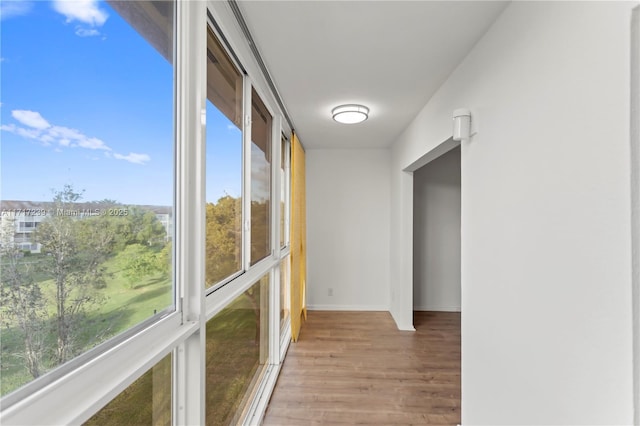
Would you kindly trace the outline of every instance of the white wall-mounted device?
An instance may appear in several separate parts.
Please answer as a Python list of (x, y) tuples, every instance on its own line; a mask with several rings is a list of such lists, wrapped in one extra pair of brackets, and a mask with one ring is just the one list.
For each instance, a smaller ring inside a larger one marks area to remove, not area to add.
[(453, 111), (453, 140), (458, 141), (468, 141), (471, 135), (471, 114), (469, 109), (465, 108), (460, 108)]

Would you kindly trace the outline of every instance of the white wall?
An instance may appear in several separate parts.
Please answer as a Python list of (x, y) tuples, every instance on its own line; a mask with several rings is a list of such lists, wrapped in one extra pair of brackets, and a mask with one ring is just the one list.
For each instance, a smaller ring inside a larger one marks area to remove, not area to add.
[(635, 424), (640, 424), (640, 6), (633, 10), (632, 23), (631, 72), (631, 189), (632, 217), (632, 283), (634, 323), (634, 364), (635, 368), (634, 379)]
[(427, 311), (461, 311), (461, 236), (460, 232), (461, 218), (461, 184), (460, 147), (446, 153), (414, 172), (414, 209), (413, 304), (414, 310)]
[(633, 421), (630, 187), (629, 147), (630, 37), (631, 8), (639, 2), (513, 2), (394, 144), (392, 155), (392, 224), (391, 311), (400, 327), (408, 327), (412, 305), (411, 278), (404, 264), (411, 257), (407, 224), (411, 222), (408, 173), (402, 171), (451, 136), (451, 112), (458, 107), (470, 107), (478, 134), (462, 147), (462, 416), (463, 424), (628, 424)]
[[(307, 222), (308, 256), (307, 303), (309, 309), (370, 310), (389, 310), (390, 184), (390, 153), (389, 149), (322, 150), (308, 149), (306, 153), (307, 191)], [(329, 296), (329, 289), (333, 290), (333, 296)]]

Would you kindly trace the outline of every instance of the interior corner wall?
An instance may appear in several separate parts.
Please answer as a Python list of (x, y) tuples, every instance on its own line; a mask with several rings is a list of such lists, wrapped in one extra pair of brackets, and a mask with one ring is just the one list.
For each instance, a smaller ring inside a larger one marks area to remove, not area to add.
[[(440, 143), (451, 137), (451, 116), (454, 108), (470, 108), (476, 136), (461, 145), (462, 181), (462, 424), (632, 424), (633, 418), (632, 292), (629, 135), (630, 121), (630, 36), (631, 10), (638, 2), (512, 2), (392, 146), (392, 190), (391, 235), (400, 235), (407, 225), (403, 202), (405, 170)], [(391, 276), (400, 278), (392, 283), (392, 313), (398, 324), (405, 324), (413, 306), (408, 291), (412, 285), (400, 254), (406, 243), (402, 238), (392, 238)]]
[(390, 186), (390, 149), (306, 149), (307, 188), (307, 251), (308, 255), (307, 278), (307, 304), (309, 309), (328, 310), (389, 310)]
[(457, 147), (432, 161), (414, 172), (414, 203), (413, 232), (414, 236), (413, 277), (413, 309), (420, 311), (438, 311), (461, 312), (461, 236), (460, 232), (461, 216), (461, 201), (460, 148)]

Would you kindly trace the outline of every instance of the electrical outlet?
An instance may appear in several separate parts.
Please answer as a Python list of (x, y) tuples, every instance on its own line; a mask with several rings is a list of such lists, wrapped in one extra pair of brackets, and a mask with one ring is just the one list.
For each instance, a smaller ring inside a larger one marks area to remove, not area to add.
[(328, 296), (333, 296), (333, 288), (329, 288), (328, 291)]

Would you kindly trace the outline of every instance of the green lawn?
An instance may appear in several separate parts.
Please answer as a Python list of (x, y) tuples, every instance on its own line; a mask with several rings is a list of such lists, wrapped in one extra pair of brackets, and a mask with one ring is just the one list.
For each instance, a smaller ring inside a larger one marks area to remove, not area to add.
[[(206, 413), (207, 425), (227, 425), (236, 420), (246, 394), (251, 391), (255, 376), (263, 366), (260, 362), (260, 321), (258, 308), (260, 304), (260, 283), (251, 290), (241, 295), (206, 324)], [(112, 259), (106, 263), (108, 275), (107, 287), (98, 291), (105, 301), (84, 320), (83, 332), (78, 337), (84, 351), (137, 324), (169, 306), (172, 300), (171, 282), (159, 275), (148, 276), (132, 287)], [(171, 356), (167, 356), (164, 360), (147, 372), (86, 423), (90, 425), (119, 425), (123, 424), (140, 425), (151, 424), (158, 425), (171, 424)], [(1, 340), (2, 350), (2, 394), (6, 394), (31, 380), (20, 358), (12, 353), (18, 353), (22, 344), (21, 337), (14, 328), (2, 328)], [(40, 282), (43, 292), (50, 301), (49, 312), (54, 315), (53, 294), (56, 290), (51, 279)], [(55, 335), (50, 332), (48, 336), (50, 349), (55, 350)], [(50, 320), (49, 328), (53, 330), (54, 321)]]
[[(260, 343), (256, 340), (257, 332), (256, 312), (253, 308), (247, 295), (243, 294), (207, 323), (206, 340), (206, 425), (211, 426), (221, 426), (235, 423), (240, 419), (236, 417), (243, 408), (241, 404), (246, 394), (250, 391), (259, 366)], [(92, 417), (85, 426), (119, 425), (171, 425), (171, 357), (167, 356)]]
[(143, 375), (87, 421), (84, 426), (105, 426), (109, 425), (118, 426), (124, 425), (133, 426), (151, 425), (156, 426), (170, 426), (172, 421), (171, 400), (171, 382), (172, 372), (171, 355), (168, 355)]
[[(128, 329), (171, 305), (173, 295), (171, 281), (159, 274), (146, 277), (132, 287), (112, 259), (105, 263), (108, 274), (106, 289), (95, 290), (103, 303), (92, 306), (90, 311), (81, 323), (82, 328), (77, 337), (77, 351), (82, 352)], [(19, 332), (10, 323), (3, 325), (0, 336), (1, 353), (0, 374), (0, 393), (4, 395), (32, 380), (20, 356), (23, 342)], [(40, 281), (42, 291), (48, 302), (47, 310), (50, 314), (50, 319), (44, 326), (46, 347), (51, 351), (55, 350), (55, 336), (53, 332), (55, 324), (53, 317), (55, 310), (55, 287), (52, 279)], [(29, 256), (24, 258), (31, 262), (38, 260), (39, 256)], [(55, 366), (45, 365), (48, 370)]]
[(206, 424), (212, 426), (221, 426), (238, 422), (236, 416), (242, 408), (241, 404), (246, 393), (251, 390), (252, 380), (261, 366), (259, 362), (260, 351), (259, 330), (259, 325), (255, 318), (257, 313), (249, 302), (249, 297), (245, 293), (207, 322), (206, 333)]

